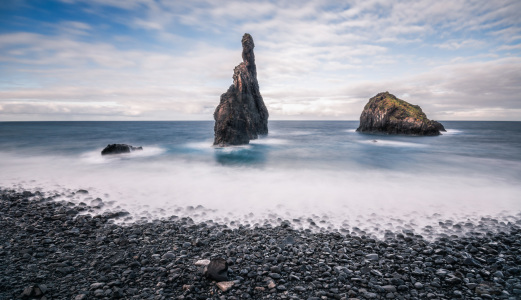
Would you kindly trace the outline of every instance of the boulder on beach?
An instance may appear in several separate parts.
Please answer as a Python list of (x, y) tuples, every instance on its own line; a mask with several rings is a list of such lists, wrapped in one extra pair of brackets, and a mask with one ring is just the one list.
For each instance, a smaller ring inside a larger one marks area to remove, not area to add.
[(210, 260), (209, 264), (205, 267), (204, 274), (209, 279), (217, 281), (217, 282), (226, 281), (228, 280), (228, 264), (226, 260), (222, 258), (215, 258)]
[(242, 44), (243, 50), (242, 54), (243, 62), (234, 68), (233, 83), (229, 88), (227, 92), (221, 95), (220, 102), (214, 113), (215, 124), (214, 129), (215, 136), (213, 145), (222, 147), (226, 146), (248, 144), (250, 140), (258, 138), (258, 135), (264, 135), (268, 134), (268, 112), (260, 93), (257, 78), (255, 59), (253, 50), (254, 46), (253, 38), (250, 34), (245, 33), (242, 39)]
[(436, 121), (429, 120), (420, 107), (409, 103), (396, 97), (388, 92), (382, 92), (371, 98), (365, 106), (360, 118), (360, 125), (356, 131), (366, 133), (374, 133), (397, 134), (427, 136), (433, 136), (440, 135), (440, 131), (446, 131), (442, 124)]
[(124, 144), (109, 144), (102, 150), (101, 154), (104, 155), (118, 154), (125, 153), (129, 153), (133, 151), (139, 150), (143, 150), (143, 148), (141, 147), (135, 147), (130, 145)]

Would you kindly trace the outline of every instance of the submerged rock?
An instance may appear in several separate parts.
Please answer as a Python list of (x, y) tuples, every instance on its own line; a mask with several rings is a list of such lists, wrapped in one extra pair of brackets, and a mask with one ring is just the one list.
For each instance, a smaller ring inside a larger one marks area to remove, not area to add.
[(258, 138), (258, 135), (266, 135), (268, 132), (267, 124), (269, 115), (260, 93), (256, 75), (256, 70), (255, 59), (253, 50), (254, 46), (253, 37), (247, 33), (242, 37), (242, 44), (243, 50), (242, 54), (243, 62), (234, 68), (233, 83), (229, 88), (227, 92), (221, 95), (220, 102), (214, 113), (215, 124), (214, 129), (215, 134), (214, 145), (221, 146), (248, 144), (250, 140)]
[(441, 131), (446, 131), (442, 124), (436, 121), (429, 120), (419, 106), (411, 104), (394, 96), (388, 92), (382, 92), (371, 98), (365, 106), (360, 118), (360, 125), (357, 130), (358, 132), (367, 133), (406, 134), (404, 135), (421, 135), (432, 136), (439, 135)]
[(130, 145), (124, 144), (109, 144), (102, 150), (101, 154), (104, 155), (116, 154), (127, 153), (138, 150), (143, 150), (143, 148), (141, 147), (135, 147)]

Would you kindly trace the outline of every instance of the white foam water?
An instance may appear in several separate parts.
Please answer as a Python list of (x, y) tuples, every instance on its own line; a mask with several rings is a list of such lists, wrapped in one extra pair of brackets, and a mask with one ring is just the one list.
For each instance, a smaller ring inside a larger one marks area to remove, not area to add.
[(86, 163), (99, 164), (104, 164), (119, 160), (130, 159), (135, 159), (144, 157), (148, 157), (157, 156), (163, 154), (166, 150), (160, 147), (154, 146), (148, 146), (141, 150), (136, 150), (130, 153), (123, 153), (116, 155), (99, 155), (103, 149), (99, 149), (92, 151), (86, 152), (80, 155), (80, 159)]
[(253, 140), (250, 141), (251, 144), (256, 144), (275, 145), (281, 145), (288, 144), (289, 142), (288, 140), (277, 138), (264, 138), (263, 137)]
[[(259, 225), (270, 224), (274, 225), (288, 219), (297, 229), (322, 228), (326, 230), (359, 230), (364, 233), (381, 236), (388, 230), (415, 228), (419, 231), (427, 226), (437, 227), (438, 222), (446, 220), (457, 222), (479, 221), (482, 217), (492, 217), (504, 222), (513, 221), (517, 218), (515, 213), (520, 207), (518, 199), (521, 190), (515, 183), (448, 175), (408, 174), (397, 172), (380, 172), (364, 170), (336, 170), (271, 168), (224, 168), (217, 164), (160, 159), (152, 162), (135, 159), (107, 159), (103, 164), (91, 159), (74, 159), (65, 157), (47, 156), (22, 157), (11, 154), (0, 153), (3, 163), (0, 179), (4, 186), (37, 189), (54, 194), (62, 194), (57, 199), (88, 203), (97, 197), (112, 205), (103, 207), (108, 210), (120, 209), (128, 211), (133, 219), (126, 222), (164, 218), (172, 216), (189, 217), (199, 222), (211, 220), (231, 225), (244, 224)], [(77, 189), (88, 189), (89, 195), (73, 194)], [(198, 210), (191, 209), (199, 206), (205, 207)], [(223, 151), (234, 151), (227, 148)]]
[(424, 144), (408, 142), (395, 141), (376, 139), (367, 141), (360, 141), (360, 143), (378, 146), (399, 147), (426, 147), (426, 145)]
[(462, 134), (463, 132), (462, 130), (452, 129), (446, 129), (446, 132), (442, 132), (442, 135), (455, 135)]

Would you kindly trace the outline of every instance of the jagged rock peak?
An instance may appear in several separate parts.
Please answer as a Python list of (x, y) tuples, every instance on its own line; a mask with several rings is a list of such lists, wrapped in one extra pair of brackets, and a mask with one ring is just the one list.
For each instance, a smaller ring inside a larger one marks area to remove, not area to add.
[(248, 70), (252, 76), (256, 78), (257, 72), (256, 73), (255, 57), (253, 49), (255, 48), (254, 42), (252, 36), (248, 33), (243, 34), (242, 43), (243, 50), (242, 55), (243, 61), (246, 65), (248, 69)]
[(445, 131), (443, 125), (436, 121), (429, 120), (420, 107), (409, 103), (396, 97), (388, 92), (382, 92), (371, 98), (365, 106), (360, 118), (360, 125), (356, 131), (367, 133), (379, 133), (394, 134), (417, 135), (427, 135), (431, 136), (440, 134), (440, 131)]
[(258, 138), (258, 135), (264, 135), (268, 133), (268, 129), (267, 124), (269, 115), (259, 90), (255, 61), (253, 37), (249, 34), (245, 33), (242, 39), (242, 56), (243, 62), (234, 68), (233, 83), (229, 88), (227, 92), (221, 95), (220, 102), (214, 113), (215, 124), (214, 129), (215, 134), (214, 145), (223, 147), (224, 146), (248, 144), (250, 140)]

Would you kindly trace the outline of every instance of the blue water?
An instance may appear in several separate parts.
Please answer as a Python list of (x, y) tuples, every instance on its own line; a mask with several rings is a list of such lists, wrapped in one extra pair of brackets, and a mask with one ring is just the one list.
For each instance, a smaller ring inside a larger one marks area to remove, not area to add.
[[(438, 137), (417, 137), (361, 134), (355, 132), (359, 121), (269, 121), (270, 134), (243, 147), (213, 148), (213, 122), (195, 121), (191, 122), (0, 122), (0, 187), (14, 186), (66, 193), (67, 189), (90, 188), (91, 194), (113, 201), (140, 216), (149, 218), (164, 217), (181, 207), (201, 204), (247, 222), (254, 222), (241, 216), (253, 212), (264, 217), (275, 212), (289, 217), (325, 214), (335, 226), (361, 215), (378, 212), (385, 214), (387, 209), (399, 206), (408, 213), (415, 211), (422, 215), (441, 214), (449, 219), (468, 209), (468, 216), (519, 214), (521, 203), (521, 122), (442, 122), (449, 131)], [(110, 143), (124, 143), (144, 147), (144, 151), (112, 157), (101, 157), (100, 151)], [(337, 213), (345, 217), (334, 217)]]

